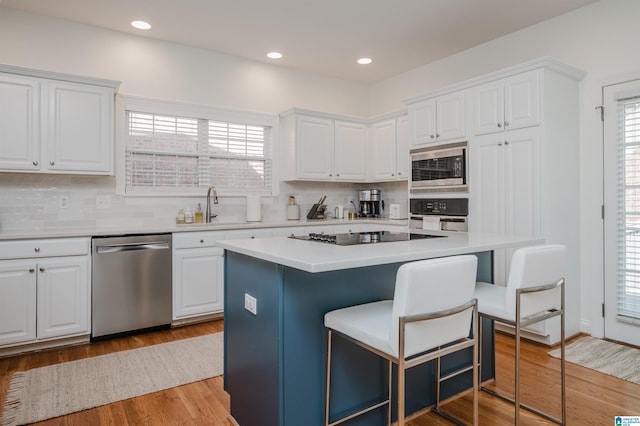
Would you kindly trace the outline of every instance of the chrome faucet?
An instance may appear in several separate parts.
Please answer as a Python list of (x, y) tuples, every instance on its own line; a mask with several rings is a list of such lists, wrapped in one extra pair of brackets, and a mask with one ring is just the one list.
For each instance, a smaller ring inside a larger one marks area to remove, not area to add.
[(211, 196), (213, 192), (213, 200), (214, 204), (218, 204), (218, 200), (217, 193), (214, 186), (210, 186), (208, 189), (207, 194), (206, 204), (205, 221), (207, 223), (211, 223), (211, 219), (217, 216), (217, 214), (212, 213), (211, 204)]

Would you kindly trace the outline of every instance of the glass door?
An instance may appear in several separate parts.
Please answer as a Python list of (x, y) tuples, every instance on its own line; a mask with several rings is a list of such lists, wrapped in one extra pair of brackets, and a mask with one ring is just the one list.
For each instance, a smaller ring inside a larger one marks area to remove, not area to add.
[(640, 79), (619, 84), (603, 87), (603, 94), (605, 118), (604, 123), (604, 185), (605, 219), (604, 225), (605, 281), (604, 309), (605, 323), (605, 337), (611, 339), (640, 346)]

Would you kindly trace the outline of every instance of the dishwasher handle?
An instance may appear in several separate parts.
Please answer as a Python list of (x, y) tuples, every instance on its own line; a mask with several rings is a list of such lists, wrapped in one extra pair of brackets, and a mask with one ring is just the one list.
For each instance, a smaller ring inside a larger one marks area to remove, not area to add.
[(149, 242), (147, 243), (134, 243), (122, 244), (104, 245), (96, 247), (96, 253), (101, 254), (121, 252), (127, 251), (142, 250), (154, 250), (169, 249), (169, 242)]

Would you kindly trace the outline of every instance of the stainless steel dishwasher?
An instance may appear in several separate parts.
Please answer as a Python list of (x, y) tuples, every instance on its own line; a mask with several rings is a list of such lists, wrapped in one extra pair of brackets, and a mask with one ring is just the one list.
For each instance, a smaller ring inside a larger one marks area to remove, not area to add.
[(169, 325), (172, 319), (172, 261), (171, 234), (107, 237), (93, 237), (92, 242), (92, 339), (99, 337)]

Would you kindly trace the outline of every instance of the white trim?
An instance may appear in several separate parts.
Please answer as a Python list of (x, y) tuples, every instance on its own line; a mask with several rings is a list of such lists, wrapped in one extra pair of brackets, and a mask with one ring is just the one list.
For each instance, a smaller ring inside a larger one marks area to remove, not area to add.
[(111, 80), (103, 79), (67, 74), (41, 70), (3, 64), (0, 64), (0, 72), (19, 75), (26, 76), (71, 82), (87, 84), (112, 88), (113, 88), (116, 93), (121, 83), (122, 82)]

